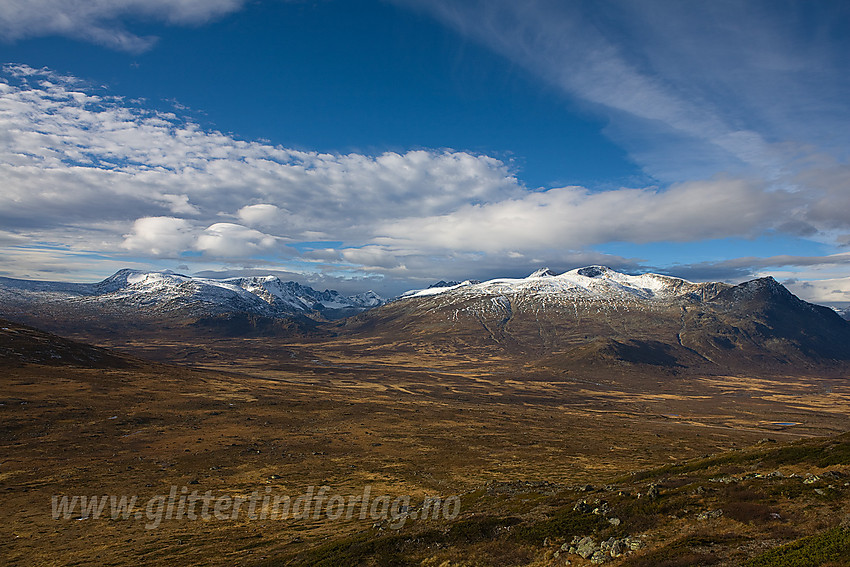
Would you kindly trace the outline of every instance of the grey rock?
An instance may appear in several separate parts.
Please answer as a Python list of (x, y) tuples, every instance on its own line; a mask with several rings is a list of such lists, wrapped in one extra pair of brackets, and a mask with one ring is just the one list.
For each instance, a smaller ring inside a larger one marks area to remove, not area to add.
[(697, 515), (697, 520), (702, 521), (714, 519), (721, 517), (723, 514), (722, 510), (718, 509), (718, 510), (709, 511), (705, 511)]
[(586, 559), (590, 558), (597, 551), (597, 547), (596, 542), (589, 536), (582, 539), (577, 546), (577, 550), (576, 553), (583, 558)]
[(639, 538), (630, 536), (625, 538), (624, 542), (631, 551), (635, 551), (641, 549), (643, 546), (643, 541)]
[(594, 508), (583, 499), (576, 502), (574, 506), (573, 510), (582, 513), (590, 513)]
[(620, 557), (628, 552), (628, 548), (622, 540), (616, 540), (611, 547), (610, 552), (611, 557)]

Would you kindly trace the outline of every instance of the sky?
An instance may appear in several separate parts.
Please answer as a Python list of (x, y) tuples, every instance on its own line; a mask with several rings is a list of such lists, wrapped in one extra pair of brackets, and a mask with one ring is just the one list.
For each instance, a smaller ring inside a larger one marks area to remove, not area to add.
[(485, 0), (300, 1), (272, 0), (4, 0), (0, 13), (0, 276), (33, 279), (95, 282), (124, 267), (220, 277), (270, 273), (311, 285), (353, 293), (373, 289), (387, 297), (437, 281), (524, 276), (543, 266), (558, 271), (599, 263), (628, 273), (659, 272), (699, 281), (741, 281), (770, 274), (807, 301), (850, 306), (850, 5), (842, 1), (781, 1), (577, 0), (572, 2)]

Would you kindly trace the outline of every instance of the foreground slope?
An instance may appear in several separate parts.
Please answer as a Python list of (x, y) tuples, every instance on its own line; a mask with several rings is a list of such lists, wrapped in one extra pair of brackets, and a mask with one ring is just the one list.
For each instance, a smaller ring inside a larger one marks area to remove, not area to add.
[(58, 367), (71, 365), (89, 368), (127, 368), (138, 366), (141, 361), (105, 349), (66, 339), (31, 327), (0, 319), (0, 368), (6, 368), (34, 364)]
[[(0, 334), (0, 347), (17, 354), (0, 360), (0, 493), (6, 514), (0, 552), (4, 565), (399, 565), (582, 565), (605, 548), (608, 564), (628, 566), (719, 565), (788, 565), (801, 553), (838, 566), (847, 555), (846, 536), (839, 526), (850, 499), (850, 444), (843, 432), (850, 407), (850, 384), (821, 376), (734, 377), (683, 376), (663, 381), (649, 372), (645, 383), (616, 383), (608, 379), (523, 381), (496, 375), (491, 364), (475, 364), (464, 370), (452, 360), (437, 360), (426, 368), (358, 354), (346, 359), (344, 349), (328, 364), (329, 343), (289, 343), (286, 362), (250, 375), (244, 365), (222, 360), (220, 372), (151, 364), (123, 367), (65, 357), (64, 352), (103, 352), (50, 335), (4, 323), (12, 334)], [(296, 496), (327, 485), (327, 496), (360, 497), (368, 485), (373, 495), (410, 496), (411, 511), (419, 512), (426, 497), (460, 495), (461, 509), (457, 518), (411, 518), (401, 526), (374, 517), (261, 519), (227, 514), (196, 520), (159, 517), (170, 491), (249, 498), (253, 493)], [(81, 506), (53, 515), (52, 497), (138, 497), (138, 515), (113, 511), (110, 498), (101, 516)], [(271, 347), (278, 339), (255, 338), (251, 340)]]

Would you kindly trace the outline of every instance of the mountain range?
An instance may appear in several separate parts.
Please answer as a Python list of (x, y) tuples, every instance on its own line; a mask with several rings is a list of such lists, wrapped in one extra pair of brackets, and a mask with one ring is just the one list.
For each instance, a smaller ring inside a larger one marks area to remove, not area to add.
[(74, 305), (96, 304), (119, 306), (129, 310), (151, 313), (178, 313), (184, 315), (204, 316), (225, 313), (246, 313), (270, 317), (283, 317), (298, 314), (310, 314), (333, 318), (348, 315), (383, 304), (385, 300), (372, 291), (352, 296), (344, 296), (333, 290), (319, 291), (292, 281), (285, 282), (274, 276), (216, 279), (192, 277), (170, 272), (146, 272), (124, 269), (95, 284), (30, 281), (0, 277), (0, 298), (7, 304), (48, 303)]
[(318, 291), (308, 286), (271, 276), (218, 279), (194, 277), (168, 272), (123, 269), (97, 283), (69, 283), (0, 278), (0, 315), (57, 333), (68, 333), (85, 340), (97, 340), (115, 334), (165, 335), (179, 329), (181, 333), (213, 332), (227, 337), (257, 334), (285, 336), (316, 334), (321, 322), (349, 316), (385, 303), (384, 299), (372, 291), (352, 296), (345, 296), (333, 290)]
[(438, 283), (386, 301), (373, 292), (348, 297), (331, 290), (321, 291), (272, 276), (223, 279), (196, 278), (173, 273), (123, 270), (96, 284), (75, 284), (0, 278), (0, 315), (55, 332), (72, 332), (78, 338), (116, 332), (130, 336), (137, 332), (167, 334), (174, 329), (211, 331), (224, 336), (259, 334), (267, 336), (362, 337), (396, 348), (411, 348), (480, 355), (519, 357), (543, 368), (598, 368), (602, 366), (647, 366), (670, 369), (781, 368), (791, 365), (823, 365), (850, 361), (850, 324), (832, 309), (802, 301), (769, 276), (735, 285), (720, 282), (698, 283), (659, 274), (627, 275), (603, 266), (589, 266), (558, 274), (543, 268), (524, 278)]
[(697, 283), (658, 274), (627, 275), (603, 266), (590, 266), (558, 274), (543, 268), (522, 279), (496, 279), (480, 283), (466, 282), (408, 292), (399, 299), (340, 323), (349, 333), (364, 333), (417, 345), (429, 344), (448, 351), (465, 350), (496, 355), (519, 355), (536, 360), (535, 364), (557, 368), (590, 368), (613, 365), (647, 365), (672, 368), (775, 368), (850, 360), (850, 324), (831, 309), (800, 300), (770, 276), (734, 285), (719, 282)]

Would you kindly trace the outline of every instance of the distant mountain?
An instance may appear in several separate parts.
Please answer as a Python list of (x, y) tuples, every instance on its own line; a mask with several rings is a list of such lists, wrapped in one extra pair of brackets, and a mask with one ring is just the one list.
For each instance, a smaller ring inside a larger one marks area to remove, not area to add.
[(835, 309), (838, 314), (843, 318), (846, 320), (850, 320), (850, 307), (845, 307), (841, 308), (837, 308)]
[(453, 350), (464, 349), (486, 353), (499, 346), (501, 352), (535, 357), (538, 363), (556, 368), (597, 367), (601, 365), (647, 365), (672, 368), (780, 367), (792, 364), (824, 364), (850, 360), (850, 324), (830, 309), (802, 301), (770, 277), (734, 285), (714, 282), (697, 283), (658, 274), (627, 275), (603, 266), (588, 266), (558, 275), (545, 268), (521, 279), (496, 279), (480, 283), (469, 282), (408, 292), (395, 301), (345, 321), (340, 327), (343, 332), (373, 334), (388, 342), (429, 343)]
[(0, 314), (53, 330), (72, 328), (79, 331), (88, 324), (106, 331), (112, 326), (144, 326), (150, 329), (156, 322), (192, 324), (223, 332), (246, 332), (250, 329), (266, 332), (283, 329), (287, 332), (309, 333), (316, 327), (313, 320), (336, 319), (358, 313), (383, 304), (385, 300), (372, 291), (352, 296), (345, 296), (333, 290), (318, 291), (295, 282), (285, 282), (274, 276), (221, 279), (197, 278), (169, 272), (147, 272), (124, 269), (100, 282), (91, 284), (32, 281), (0, 277)]
[(197, 278), (169, 272), (147, 272), (125, 269), (98, 283), (89, 284), (31, 281), (6, 278), (0, 278), (0, 296), (5, 300), (112, 304), (160, 312), (183, 311), (196, 315), (207, 315), (242, 312), (271, 317), (286, 315), (318, 313), (337, 317), (340, 312), (347, 314), (361, 311), (383, 304), (384, 300), (372, 291), (353, 296), (344, 296), (333, 290), (318, 291), (292, 281), (284, 282), (274, 276), (221, 279)]

